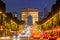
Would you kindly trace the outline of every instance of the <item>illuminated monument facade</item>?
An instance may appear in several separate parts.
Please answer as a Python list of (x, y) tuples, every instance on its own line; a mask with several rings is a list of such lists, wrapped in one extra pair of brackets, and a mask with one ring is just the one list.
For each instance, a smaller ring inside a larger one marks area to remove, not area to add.
[(22, 11), (22, 20), (24, 20), (26, 24), (31, 25), (31, 24), (35, 24), (35, 21), (38, 21), (38, 9), (36, 8), (32, 9), (34, 8), (23, 8)]

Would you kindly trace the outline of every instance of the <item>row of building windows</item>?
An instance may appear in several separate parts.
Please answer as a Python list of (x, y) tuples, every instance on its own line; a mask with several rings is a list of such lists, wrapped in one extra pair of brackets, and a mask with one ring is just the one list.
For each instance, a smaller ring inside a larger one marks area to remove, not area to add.
[(48, 30), (54, 28), (56, 28), (57, 24), (59, 27), (60, 23), (60, 13), (59, 12), (57, 13), (50, 19), (41, 25), (39, 25), (43, 28), (42, 29)]
[(41, 30), (49, 30), (53, 28), (58, 28), (56, 27), (60, 26), (60, 11), (56, 13), (50, 18), (43, 23), (36, 24), (40, 26), (37, 27)]

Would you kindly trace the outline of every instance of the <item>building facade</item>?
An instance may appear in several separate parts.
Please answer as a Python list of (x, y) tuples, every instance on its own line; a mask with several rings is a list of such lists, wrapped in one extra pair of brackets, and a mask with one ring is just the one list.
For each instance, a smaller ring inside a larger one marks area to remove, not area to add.
[(48, 8), (44, 8), (43, 15), (45, 19), (47, 17), (49, 13), (47, 9)]
[[(38, 21), (38, 12), (39, 14), (38, 9), (27, 8), (23, 8), (22, 11), (22, 20), (24, 20), (26, 24), (30, 24), (28, 25), (33, 24), (35, 24), (35, 21)], [(30, 15), (30, 19), (29, 17)]]
[(0, 1), (0, 11), (2, 11), (4, 13), (6, 10), (6, 4), (1, 0)]
[(6, 10), (6, 6), (4, 2), (1, 0), (0, 1), (0, 25), (2, 25), (3, 19), (3, 17), (6, 15), (4, 14)]
[(60, 0), (57, 0), (56, 4), (53, 5), (51, 9), (51, 11), (48, 16), (44, 19), (42, 21), (38, 22), (39, 26), (40, 29), (43, 30), (49, 30), (57, 28), (60, 28), (60, 5), (59, 7), (60, 3)]

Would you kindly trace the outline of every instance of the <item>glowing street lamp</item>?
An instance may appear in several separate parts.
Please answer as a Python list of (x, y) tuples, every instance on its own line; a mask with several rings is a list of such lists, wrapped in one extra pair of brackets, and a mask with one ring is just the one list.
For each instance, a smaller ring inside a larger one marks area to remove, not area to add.
[(0, 10), (0, 15), (2, 13)]

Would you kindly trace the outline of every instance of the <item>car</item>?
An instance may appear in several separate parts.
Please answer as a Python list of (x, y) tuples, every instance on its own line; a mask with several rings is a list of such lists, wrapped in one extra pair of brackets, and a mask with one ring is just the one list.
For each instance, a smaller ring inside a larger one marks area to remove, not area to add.
[(0, 37), (0, 40), (4, 40), (5, 39), (6, 40), (10, 40), (12, 38), (8, 37)]

